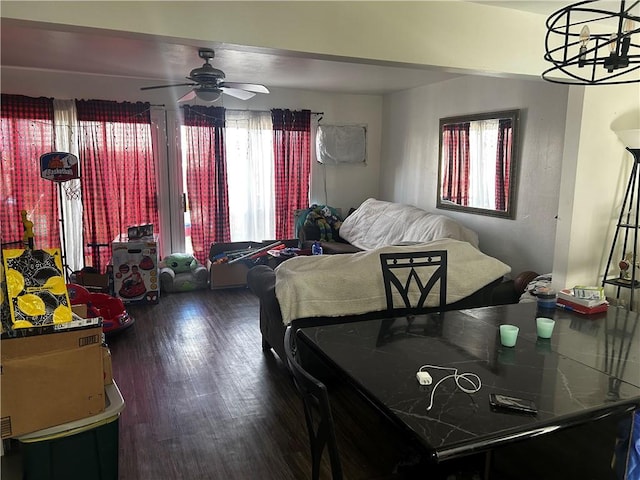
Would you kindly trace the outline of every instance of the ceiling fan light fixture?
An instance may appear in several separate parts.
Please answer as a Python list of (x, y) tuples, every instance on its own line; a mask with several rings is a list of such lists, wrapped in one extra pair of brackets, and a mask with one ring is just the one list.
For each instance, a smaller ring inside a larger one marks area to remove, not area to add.
[(210, 103), (214, 102), (219, 99), (222, 93), (220, 89), (214, 88), (201, 88), (195, 90), (196, 97), (200, 100), (205, 102)]
[(177, 100), (178, 103), (191, 101), (197, 99), (205, 103), (212, 103), (218, 100), (223, 93), (242, 100), (247, 100), (255, 96), (256, 93), (268, 94), (269, 90), (263, 85), (250, 83), (232, 82), (226, 82), (224, 72), (213, 67), (209, 62), (215, 55), (214, 50), (203, 48), (199, 50), (199, 56), (205, 60), (205, 64), (201, 67), (191, 70), (190, 74), (185, 78), (191, 82), (168, 85), (160, 85), (145, 87), (141, 87), (141, 90), (147, 90), (163, 88), (189, 86), (193, 88), (188, 92)]
[(586, 59), (587, 45), (590, 38), (590, 31), (588, 26), (584, 25), (581, 30), (579, 39), (580, 43), (579, 56), (579, 61), (578, 65), (580, 68), (584, 67), (586, 63)]
[(640, 18), (640, 2), (636, 0), (619, 0), (618, 7), (612, 6), (613, 0), (586, 0), (570, 5), (553, 13), (546, 21), (547, 32), (545, 40), (545, 52), (544, 59), (553, 65), (542, 73), (542, 78), (553, 83), (576, 85), (605, 85), (635, 83), (640, 82), (640, 43), (636, 42), (640, 34), (640, 28), (635, 27)]

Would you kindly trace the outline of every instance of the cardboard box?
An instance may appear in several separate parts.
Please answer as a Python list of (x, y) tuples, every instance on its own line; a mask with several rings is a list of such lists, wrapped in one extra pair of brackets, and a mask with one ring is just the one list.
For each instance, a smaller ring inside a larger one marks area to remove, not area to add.
[(82, 272), (76, 275), (75, 282), (93, 292), (109, 293), (109, 289), (111, 281), (110, 279), (110, 275), (106, 274), (102, 274), (85, 272)]
[(107, 346), (103, 345), (102, 347), (103, 361), (103, 381), (105, 386), (108, 385), (113, 384), (113, 376), (111, 354), (110, 350)]
[[(248, 249), (258, 250), (277, 242), (277, 240), (257, 242), (239, 242), (217, 243), (212, 244), (210, 248), (209, 260), (207, 262), (207, 267), (210, 272), (210, 289), (242, 287), (246, 286), (247, 273), (252, 266), (251, 261), (245, 261), (241, 260), (233, 263), (214, 263), (215, 257), (225, 253)], [(299, 244), (297, 239), (289, 239), (280, 241), (288, 247), (295, 247)]]
[(73, 318), (70, 322), (66, 322), (57, 324), (35, 327), (6, 330), (0, 334), (0, 338), (3, 340), (8, 339), (21, 338), (39, 335), (49, 334), (77, 329), (84, 329), (92, 327), (101, 326), (103, 321), (102, 317), (88, 318), (83, 318), (78, 316)]
[(158, 304), (160, 291), (158, 260), (158, 236), (154, 234), (154, 238), (128, 241), (127, 235), (122, 234), (112, 242), (112, 259), (114, 282), (114, 296), (118, 297), (126, 304)]
[(135, 240), (147, 237), (152, 238), (154, 234), (154, 224), (145, 224), (141, 225), (131, 226), (127, 228), (127, 235), (129, 240)]
[(105, 404), (102, 341), (102, 326), (70, 330), (42, 335), (3, 339), (0, 345), (1, 417), (0, 422), (1, 438), (13, 437), (98, 414), (104, 410)]
[(106, 409), (97, 415), (18, 437), (22, 462), (23, 479), (58, 480), (84, 480), (89, 479), (118, 480), (118, 453), (119, 421), (120, 413), (125, 409), (125, 401), (116, 384), (105, 386)]
[(71, 306), (73, 313), (83, 318), (87, 318), (88, 314), (88, 309), (87, 304), (77, 304)]
[(210, 288), (213, 289), (241, 287), (246, 286), (246, 280), (249, 267), (244, 262), (230, 265), (226, 264), (215, 265), (211, 265), (210, 272)]
[(245, 262), (241, 261), (232, 264), (226, 263), (213, 263), (215, 257), (226, 252), (241, 250), (249, 248), (257, 249), (263, 246), (260, 242), (228, 242), (226, 243), (216, 243), (211, 245), (209, 257), (207, 264), (210, 274), (210, 287), (212, 290), (222, 288), (242, 287), (246, 285), (246, 277), (249, 267)]

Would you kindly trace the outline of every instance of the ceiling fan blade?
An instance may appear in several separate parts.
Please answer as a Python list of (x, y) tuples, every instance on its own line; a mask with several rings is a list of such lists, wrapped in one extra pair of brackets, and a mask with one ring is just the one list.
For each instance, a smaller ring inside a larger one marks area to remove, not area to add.
[(191, 83), (182, 83), (178, 84), (162, 85), (146, 87), (141, 87), (140, 90), (147, 90), (165, 88), (171, 87), (188, 86), (194, 86), (198, 84), (194, 83), (190, 82)]
[(256, 93), (262, 93), (266, 94), (270, 93), (268, 89), (263, 85), (246, 83), (232, 82), (222, 82), (217, 86), (222, 87), (226, 87), (238, 89)]
[(196, 94), (195, 90), (192, 89), (177, 100), (178, 103), (183, 102), (190, 101), (196, 98)]
[(242, 100), (247, 100), (255, 96), (255, 93), (242, 90), (234, 88), (224, 87), (219, 87), (222, 91), (222, 92), (226, 94)]

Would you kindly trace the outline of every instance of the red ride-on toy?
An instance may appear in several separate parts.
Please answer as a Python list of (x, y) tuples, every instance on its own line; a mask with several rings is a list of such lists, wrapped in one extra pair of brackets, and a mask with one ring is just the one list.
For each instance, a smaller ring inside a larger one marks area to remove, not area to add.
[(66, 285), (70, 301), (72, 305), (83, 304), (87, 304), (88, 315), (94, 317), (103, 317), (103, 332), (107, 335), (123, 330), (134, 324), (134, 319), (127, 312), (121, 299), (102, 293), (95, 293), (88, 291), (85, 287), (71, 283)]

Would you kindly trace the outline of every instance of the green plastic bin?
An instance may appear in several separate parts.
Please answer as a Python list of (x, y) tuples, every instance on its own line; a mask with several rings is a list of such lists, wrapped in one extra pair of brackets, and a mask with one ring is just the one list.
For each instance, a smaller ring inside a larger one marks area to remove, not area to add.
[(118, 454), (119, 416), (124, 407), (124, 400), (116, 384), (105, 386), (106, 409), (98, 415), (56, 426), (18, 437), (22, 458), (23, 480), (118, 480)]

